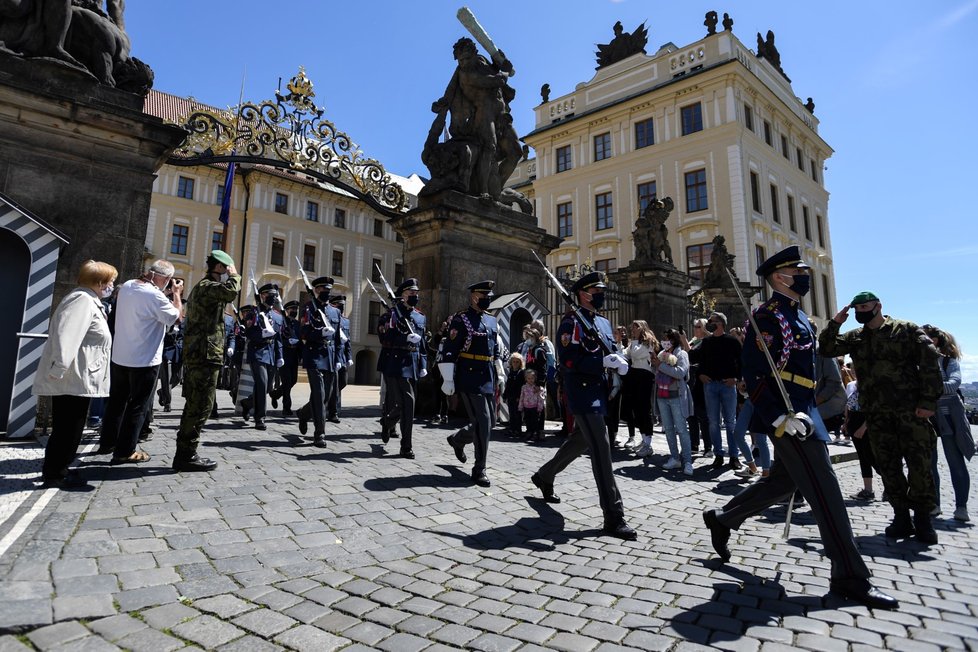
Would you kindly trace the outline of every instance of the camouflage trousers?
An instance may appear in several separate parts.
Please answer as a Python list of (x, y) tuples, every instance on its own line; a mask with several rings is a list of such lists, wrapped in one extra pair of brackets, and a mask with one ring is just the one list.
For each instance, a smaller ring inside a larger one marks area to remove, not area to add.
[(221, 364), (196, 364), (186, 361), (183, 373), (183, 394), (185, 403), (177, 436), (177, 455), (189, 457), (196, 453), (199, 443), (201, 429), (210, 416), (216, 397), (216, 390), (221, 368)]
[[(935, 487), (932, 472), (932, 458), (936, 445), (936, 433), (928, 419), (919, 418), (912, 412), (902, 411), (867, 413), (867, 430), (879, 473), (890, 503), (896, 510), (907, 509), (931, 511), (936, 505)], [(904, 462), (908, 473), (904, 476)]]

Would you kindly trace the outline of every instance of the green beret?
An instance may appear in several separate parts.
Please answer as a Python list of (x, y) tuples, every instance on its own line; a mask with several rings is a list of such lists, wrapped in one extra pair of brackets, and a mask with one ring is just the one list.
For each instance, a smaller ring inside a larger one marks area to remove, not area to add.
[(219, 249), (211, 250), (210, 257), (218, 262), (227, 266), (233, 266), (234, 262), (230, 255), (223, 251)]
[(866, 303), (872, 301), (879, 301), (878, 297), (873, 293), (868, 291), (864, 291), (855, 295), (851, 301), (849, 305), (856, 305)]

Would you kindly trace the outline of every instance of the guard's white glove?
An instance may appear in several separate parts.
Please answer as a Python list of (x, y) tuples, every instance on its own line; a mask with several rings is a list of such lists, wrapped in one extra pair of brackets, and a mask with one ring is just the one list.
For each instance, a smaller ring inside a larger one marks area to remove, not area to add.
[(603, 359), (603, 367), (619, 370), (624, 366), (627, 370), (628, 362), (624, 357), (615, 353), (606, 355)]
[(276, 360), (276, 367), (279, 368), (283, 367), (284, 365), (284, 359), (280, 358)]
[(341, 362), (337, 362), (335, 366), (335, 370), (338, 371), (342, 369), (343, 368), (343, 364)]
[(234, 349), (231, 347), (230, 346), (227, 350), (227, 353), (228, 357), (233, 357), (234, 353)]
[(423, 368), (419, 371), (419, 378), (423, 378), (427, 376), (429, 374), (428, 373), (427, 369)]
[(335, 332), (335, 330), (332, 326), (327, 324), (327, 325), (320, 328), (319, 331), (323, 338), (328, 338), (332, 336)]
[(341, 329), (340, 334), (340, 342), (344, 344), (349, 341), (349, 338), (344, 330)]
[(262, 313), (259, 316), (259, 323), (261, 327), (261, 336), (266, 339), (274, 337), (276, 332), (270, 319), (266, 314)]
[(421, 335), (415, 333), (411, 333), (407, 335), (407, 341), (411, 344), (418, 344), (422, 339)]
[(797, 438), (803, 440), (812, 434), (814, 430), (814, 426), (813, 422), (809, 416), (801, 411), (796, 413), (788, 414), (779, 416), (772, 425), (775, 427), (775, 436), (778, 437), (787, 434)]
[(353, 366), (354, 362), (352, 359), (350, 359), (345, 362), (347, 368), (348, 368)]
[(442, 392), (448, 396), (455, 394), (454, 373), (455, 367), (454, 363), (439, 363), (438, 366), (440, 372), (443, 378)]
[(297, 338), (288, 338), (288, 343), (293, 346), (297, 345), (299, 343), (299, 339)]

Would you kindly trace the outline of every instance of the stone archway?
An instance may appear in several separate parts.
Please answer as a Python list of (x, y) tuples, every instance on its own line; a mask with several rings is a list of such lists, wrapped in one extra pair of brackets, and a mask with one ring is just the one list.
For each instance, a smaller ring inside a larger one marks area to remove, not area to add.
[(369, 349), (365, 349), (355, 353), (354, 372), (355, 370), (353, 384), (362, 385), (379, 385), (379, 380), (376, 370), (377, 356), (375, 352)]

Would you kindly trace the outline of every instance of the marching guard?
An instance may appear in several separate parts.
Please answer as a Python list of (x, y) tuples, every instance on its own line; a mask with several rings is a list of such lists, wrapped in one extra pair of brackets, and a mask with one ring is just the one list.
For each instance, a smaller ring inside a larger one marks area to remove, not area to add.
[(306, 435), (310, 416), (314, 426), (313, 445), (320, 448), (326, 448), (325, 431), (325, 423), (326, 405), (333, 390), (340, 322), (339, 312), (329, 304), (329, 297), (333, 284), (333, 279), (329, 277), (319, 277), (311, 282), (315, 296), (303, 306), (301, 331), (303, 343), (302, 354), (303, 366), (306, 370), (310, 385), (310, 401), (298, 410), (299, 430), (301, 434)]
[(494, 390), (501, 380), (497, 371), (496, 363), (500, 356), (497, 340), (498, 326), (495, 318), (486, 313), (493, 298), (494, 281), (487, 280), (468, 286), (470, 297), (469, 307), (453, 316), (449, 322), (448, 338), (445, 342), (438, 368), (443, 378), (442, 391), (449, 396), (458, 391), (470, 421), (469, 425), (447, 439), (461, 463), (467, 460), (464, 450), (465, 444), (474, 443), (475, 457), (471, 478), (476, 484), (488, 488), (491, 484), (486, 472), (487, 459), (491, 430), (495, 422)]
[(345, 315), (346, 295), (335, 295), (330, 297), (330, 305), (340, 313), (340, 340), (337, 351), (334, 381), (334, 388), (327, 405), (327, 420), (334, 423), (340, 423), (340, 414), (342, 407), (341, 393), (348, 383), (347, 370), (353, 365), (352, 346), (350, 336), (351, 322)]
[(283, 316), (272, 308), (280, 301), (278, 284), (268, 283), (258, 289), (260, 304), (256, 306), (255, 319), (245, 330), (245, 335), (248, 341), (247, 356), (254, 380), (254, 390), (252, 396), (242, 401), (243, 414), (246, 420), (249, 410), (254, 412), (255, 428), (259, 430), (267, 430), (265, 422), (269, 382), (277, 371), (284, 363), (281, 334), (284, 324)]
[(298, 379), (298, 368), (300, 363), (302, 346), (301, 337), (301, 325), (298, 318), (299, 301), (291, 300), (284, 305), (282, 337), (284, 365), (279, 369), (279, 386), (270, 391), (273, 407), (277, 407), (278, 400), (282, 400), (282, 417), (293, 416), (291, 391)]

